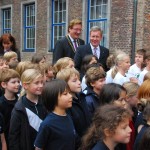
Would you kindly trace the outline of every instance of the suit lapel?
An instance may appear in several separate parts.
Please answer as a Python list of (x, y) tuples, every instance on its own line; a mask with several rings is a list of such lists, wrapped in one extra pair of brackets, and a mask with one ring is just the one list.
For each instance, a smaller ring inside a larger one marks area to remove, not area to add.
[(71, 40), (67, 34), (66, 36), (67, 40), (73, 52), (75, 53), (76, 50), (75, 49), (73, 45)]
[(103, 47), (99, 46), (100, 48), (100, 58), (98, 59), (102, 59), (103, 58), (105, 54), (104, 55), (104, 51)]

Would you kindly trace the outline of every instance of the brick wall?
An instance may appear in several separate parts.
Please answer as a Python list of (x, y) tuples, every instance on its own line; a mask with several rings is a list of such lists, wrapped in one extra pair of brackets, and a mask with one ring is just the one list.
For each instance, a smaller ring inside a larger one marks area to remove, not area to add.
[(144, 30), (143, 43), (143, 47), (148, 50), (150, 51), (150, 0), (145, 0), (145, 6), (144, 11), (145, 9), (144, 14), (143, 18), (144, 16)]
[[(130, 53), (132, 48), (132, 41), (133, 19), (133, 14), (134, 0), (112, 0), (110, 6), (110, 21), (109, 26), (110, 24), (109, 47), (111, 53), (117, 50), (125, 51)], [(36, 0), (37, 4), (36, 33), (36, 52), (40, 54), (46, 54), (49, 60), (52, 61), (52, 53), (48, 53), (50, 42), (51, 24), (48, 20), (51, 20), (51, 1), (45, 0)], [(150, 22), (150, 0), (138, 0), (137, 15), (136, 45), (136, 49), (143, 48), (150, 49)], [(22, 30), (21, 25), (22, 27), (21, 12), (21, 2), (31, 2), (28, 0), (0, 0), (0, 6), (3, 6), (12, 4), (12, 33), (16, 40), (18, 48), (22, 51), (22, 45), (21, 34)], [(84, 26), (84, 30), (82, 35), (86, 40), (86, 18), (87, 10), (86, 8), (87, 4), (87, 0), (68, 0), (68, 16), (67, 18), (68, 22), (73, 19), (76, 18), (82, 19)], [(26, 52), (21, 53), (23, 60), (30, 60), (34, 53)]]
[(110, 52), (112, 52), (120, 50), (126, 52), (131, 52), (132, 40), (131, 41), (132, 36), (132, 32), (133, 14), (133, 0), (113, 0), (111, 5), (110, 24)]

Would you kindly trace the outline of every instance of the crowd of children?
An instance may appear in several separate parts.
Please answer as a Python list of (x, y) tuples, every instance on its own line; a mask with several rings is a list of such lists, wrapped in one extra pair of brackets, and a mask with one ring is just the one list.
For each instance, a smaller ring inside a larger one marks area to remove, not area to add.
[(128, 54), (121, 52), (115, 55), (111, 54), (108, 58), (107, 63), (109, 70), (105, 73), (102, 65), (98, 63), (98, 59), (93, 55), (87, 55), (83, 60), (80, 73), (74, 68), (75, 64), (73, 59), (66, 57), (59, 59), (53, 66), (49, 63), (44, 55), (37, 55), (32, 56), (31, 61), (21, 61), (20, 54), (17, 50), (15, 40), (9, 33), (0, 37), (0, 56), (0, 71), (0, 150), (86, 150), (150, 150), (149, 142), (150, 138), (150, 79), (150, 53), (143, 49), (137, 50), (135, 57), (135, 63), (130, 67), (130, 58)]

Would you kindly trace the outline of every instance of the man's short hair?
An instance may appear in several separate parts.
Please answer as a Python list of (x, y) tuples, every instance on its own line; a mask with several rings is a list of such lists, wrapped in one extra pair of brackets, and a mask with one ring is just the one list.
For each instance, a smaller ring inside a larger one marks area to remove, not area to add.
[(74, 25), (78, 24), (82, 25), (82, 21), (79, 19), (75, 19), (71, 20), (68, 26), (68, 33), (70, 28), (72, 29)]
[(90, 33), (93, 31), (100, 31), (100, 32), (102, 36), (103, 32), (100, 27), (97, 26), (93, 26), (92, 28), (91, 26)]

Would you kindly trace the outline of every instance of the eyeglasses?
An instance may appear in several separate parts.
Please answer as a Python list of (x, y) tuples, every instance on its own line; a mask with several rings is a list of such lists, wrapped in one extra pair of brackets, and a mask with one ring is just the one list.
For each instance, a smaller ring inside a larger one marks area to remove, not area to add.
[(76, 28), (71, 28), (75, 31), (79, 31), (82, 32), (84, 30)]

